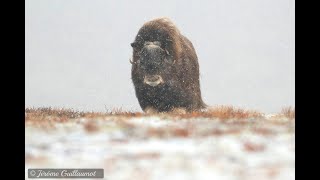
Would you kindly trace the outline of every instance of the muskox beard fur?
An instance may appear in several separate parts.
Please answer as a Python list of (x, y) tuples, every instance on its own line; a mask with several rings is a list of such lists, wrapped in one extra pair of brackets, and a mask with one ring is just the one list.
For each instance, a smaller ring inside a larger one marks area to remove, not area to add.
[[(191, 42), (186, 37), (182, 35), (170, 20), (166, 18), (159, 18), (145, 23), (139, 31), (135, 39), (134, 43), (132, 43), (133, 49), (132, 71), (131, 74), (133, 83), (135, 88), (136, 96), (142, 109), (145, 111), (151, 108), (158, 112), (168, 112), (178, 108), (182, 108), (189, 112), (201, 110), (207, 106), (203, 101), (201, 95), (199, 77), (199, 66), (197, 56), (194, 48)], [(139, 67), (139, 52), (143, 46), (144, 42), (149, 42), (158, 41), (162, 43), (164, 49), (170, 54), (170, 58), (174, 59), (174, 63), (166, 68), (164, 74), (164, 83), (154, 87), (144, 83), (143, 79), (145, 75)]]
[(139, 101), (140, 106), (144, 110), (147, 108), (152, 108), (159, 112), (168, 112), (174, 110), (174, 108), (183, 108), (188, 111), (192, 111), (199, 110), (204, 108), (204, 104), (196, 99), (192, 96), (190, 96), (191, 92), (180, 87), (176, 84), (167, 82), (165, 84), (154, 87), (143, 85), (145, 84), (136, 85), (136, 95)]

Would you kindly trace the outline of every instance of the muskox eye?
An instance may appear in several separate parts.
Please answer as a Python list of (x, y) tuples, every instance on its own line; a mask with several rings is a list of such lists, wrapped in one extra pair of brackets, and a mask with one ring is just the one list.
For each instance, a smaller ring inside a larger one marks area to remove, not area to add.
[(132, 46), (133, 50), (135, 50), (139, 51), (142, 47), (141, 43), (136, 42), (132, 42), (134, 43), (131, 43), (131, 48)]
[(137, 42), (133, 42), (132, 44), (131, 42), (131, 47), (136, 48), (138, 46)]

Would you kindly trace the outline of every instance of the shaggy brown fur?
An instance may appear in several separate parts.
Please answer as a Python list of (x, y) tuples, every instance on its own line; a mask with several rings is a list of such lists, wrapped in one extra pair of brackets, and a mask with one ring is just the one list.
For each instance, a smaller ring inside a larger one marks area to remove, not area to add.
[(181, 109), (182, 108), (188, 111), (196, 111), (206, 107), (205, 103), (202, 101), (199, 80), (199, 68), (198, 59), (194, 48), (191, 42), (186, 37), (182, 35), (174, 24), (167, 18), (158, 18), (145, 23), (140, 29), (134, 41), (131, 45), (133, 47), (132, 72), (132, 80), (134, 85), (137, 98), (141, 107), (144, 111), (152, 109), (158, 112), (163, 112), (172, 111), (177, 108)]

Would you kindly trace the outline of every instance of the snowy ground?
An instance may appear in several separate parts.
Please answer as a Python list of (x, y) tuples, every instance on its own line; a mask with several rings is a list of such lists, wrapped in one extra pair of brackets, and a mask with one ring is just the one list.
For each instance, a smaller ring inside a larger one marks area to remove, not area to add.
[(188, 118), (184, 119), (167, 116), (153, 116), (132, 117), (112, 116), (92, 118), (78, 118), (68, 119), (62, 122), (53, 122), (37, 123), (30, 121), (26, 121), (26, 142), (25, 147), (26, 169), (26, 180), (28, 168), (104, 168), (104, 179), (111, 180), (133, 179), (158, 180), (176, 179), (187, 180), (230, 180), (261, 180), (268, 179), (291, 180), (295, 179), (295, 120), (282, 117), (265, 116), (258, 118), (221, 120), (217, 118)]

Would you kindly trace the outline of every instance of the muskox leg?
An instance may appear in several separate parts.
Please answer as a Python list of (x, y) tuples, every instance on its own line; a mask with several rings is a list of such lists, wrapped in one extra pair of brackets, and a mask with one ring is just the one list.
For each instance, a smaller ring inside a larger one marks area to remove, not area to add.
[(145, 108), (144, 111), (145, 113), (150, 114), (155, 114), (159, 112), (154, 108), (149, 106)]
[(176, 114), (186, 114), (187, 112), (188, 111), (184, 108), (178, 107), (180, 108), (173, 108), (171, 111), (171, 113)]

